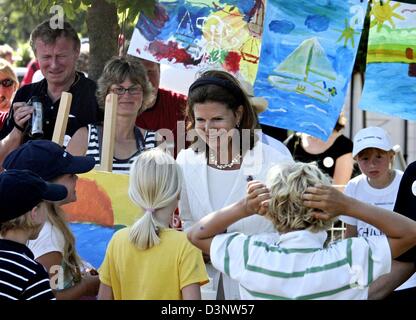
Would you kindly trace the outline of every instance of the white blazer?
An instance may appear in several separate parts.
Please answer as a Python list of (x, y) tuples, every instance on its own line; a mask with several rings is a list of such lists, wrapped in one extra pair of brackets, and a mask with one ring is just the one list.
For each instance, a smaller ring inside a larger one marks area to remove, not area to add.
[[(183, 222), (183, 226), (185, 231), (197, 221), (208, 214), (214, 211), (210, 199), (207, 174), (208, 171), (206, 158), (204, 153), (197, 154), (190, 148), (180, 151), (176, 160), (183, 170), (184, 180), (180, 197), (179, 206), (180, 217)], [(237, 177), (231, 190), (223, 190), (228, 193), (228, 197), (224, 205), (224, 207), (242, 199), (246, 194), (246, 187), (249, 177), (255, 180), (266, 181), (266, 176), (269, 169), (276, 164), (284, 162), (293, 162), (289, 151), (285, 152), (281, 152), (263, 143), (258, 141), (252, 150), (248, 151), (244, 157)], [(272, 223), (267, 219), (258, 215), (252, 215), (252, 216), (242, 219), (231, 225), (226, 232), (240, 232), (248, 235), (274, 231)], [(239, 297), (238, 286), (234, 285), (236, 289), (232, 289), (233, 294), (227, 294), (228, 290), (225, 277), (224, 280), (224, 290), (226, 299), (235, 299)], [(221, 188), (221, 181), (218, 181), (217, 187)], [(282, 144), (282, 150), (287, 148)]]

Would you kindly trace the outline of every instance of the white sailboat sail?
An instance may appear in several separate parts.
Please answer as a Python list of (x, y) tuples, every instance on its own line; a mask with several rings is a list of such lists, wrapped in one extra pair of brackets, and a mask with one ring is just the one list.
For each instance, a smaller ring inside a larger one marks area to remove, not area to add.
[[(303, 41), (290, 55), (276, 67), (273, 74), (268, 77), (270, 83), (280, 89), (306, 95), (325, 102), (328, 102), (331, 95), (324, 84), (326, 80), (336, 80), (336, 74), (324, 50), (316, 37)], [(312, 80), (311, 74), (314, 75)]]

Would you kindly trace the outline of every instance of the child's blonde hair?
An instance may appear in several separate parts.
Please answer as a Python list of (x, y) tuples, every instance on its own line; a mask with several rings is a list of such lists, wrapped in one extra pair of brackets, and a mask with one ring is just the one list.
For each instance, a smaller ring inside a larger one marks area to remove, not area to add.
[(131, 242), (139, 248), (144, 250), (152, 247), (160, 243), (159, 230), (162, 226), (154, 217), (154, 210), (166, 207), (178, 198), (181, 189), (182, 179), (181, 169), (174, 159), (169, 155), (160, 149), (156, 148), (144, 152), (138, 156), (130, 168), (129, 195), (133, 202), (139, 206), (145, 209), (144, 215), (134, 223), (129, 232), (129, 238)]
[(61, 207), (57, 203), (49, 202), (43, 202), (40, 206), (41, 210), (46, 210), (48, 219), (49, 222), (59, 230), (61, 231), (65, 240), (64, 249), (62, 254), (63, 264), (65, 272), (65, 276), (71, 276), (74, 282), (75, 283), (80, 282), (82, 277), (80, 269), (82, 265), (82, 262), (76, 251), (75, 238), (66, 221), (65, 217), (65, 213)]
[(266, 215), (272, 222), (277, 230), (282, 233), (299, 230), (308, 230), (312, 232), (316, 232), (330, 228), (332, 221), (324, 221), (315, 218), (312, 213), (315, 209), (308, 208), (303, 205), (302, 196), (307, 187), (313, 186), (319, 183), (325, 185), (331, 185), (330, 178), (319, 169), (316, 164), (298, 162), (291, 164), (283, 164), (272, 167), (268, 174), (268, 186), (270, 190), (271, 199), (268, 212)]
[[(31, 217), (31, 213), (32, 209), (26, 213), (18, 217), (8, 221), (0, 223), (0, 236), (4, 237), (8, 231), (13, 230), (18, 230), (16, 229), (24, 230), (29, 232), (34, 231), (40, 228), (43, 224), (40, 224), (34, 221)], [(46, 202), (42, 202), (36, 206), (37, 210), (44, 210), (41, 205)]]

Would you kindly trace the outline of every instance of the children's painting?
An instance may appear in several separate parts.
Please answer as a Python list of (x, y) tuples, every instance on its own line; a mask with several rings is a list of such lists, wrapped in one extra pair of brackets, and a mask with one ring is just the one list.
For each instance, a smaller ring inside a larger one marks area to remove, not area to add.
[(143, 211), (132, 203), (128, 195), (128, 175), (97, 171), (92, 171), (85, 174), (79, 175), (76, 188), (77, 192), (77, 201), (63, 206), (68, 221), (76, 239), (76, 247), (78, 252), (82, 259), (87, 261), (96, 268), (100, 266), (104, 258), (107, 246), (114, 232), (121, 228), (133, 224), (136, 219), (142, 216)]
[(324, 140), (330, 136), (342, 109), (354, 62), (363, 26), (368, 1), (352, 0), (301, 0), (297, 1), (277, 0), (267, 1), (260, 62), (255, 87), (255, 95), (265, 97), (269, 103), (269, 109), (260, 115), (260, 123), (307, 133)]
[(129, 47), (128, 54), (141, 57), (145, 59), (193, 70), (222, 69), (234, 74), (238, 77), (253, 83), (256, 75), (260, 52), (260, 47), (265, 8), (263, 0), (166, 0), (157, 2), (154, 19), (141, 14), (135, 27)]
[(359, 106), (365, 110), (383, 113), (410, 120), (416, 120), (416, 5), (383, 0), (385, 1), (373, 1), (371, 13), (370, 27), (364, 88)]

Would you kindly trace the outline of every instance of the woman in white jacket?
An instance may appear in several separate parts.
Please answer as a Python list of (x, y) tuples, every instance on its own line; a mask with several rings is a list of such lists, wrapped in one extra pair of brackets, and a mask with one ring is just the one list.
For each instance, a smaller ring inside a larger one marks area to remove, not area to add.
[[(189, 120), (187, 136), (195, 138), (191, 146), (178, 154), (177, 161), (184, 171), (184, 183), (180, 198), (179, 208), (185, 231), (194, 223), (209, 213), (224, 207), (240, 199), (245, 195), (247, 182), (254, 179), (264, 181), (269, 168), (278, 163), (285, 161), (293, 161), (288, 150), (282, 143), (280, 150), (272, 148), (259, 141), (254, 131), (259, 127), (257, 116), (245, 92), (238, 81), (231, 75), (222, 71), (206, 71), (191, 85), (188, 95), (188, 105), (187, 116)], [(247, 234), (255, 234), (273, 231), (273, 226), (269, 221), (259, 215), (254, 215), (239, 221), (229, 227), (228, 232), (241, 232)], [(223, 274), (224, 299), (240, 299), (238, 284)], [(219, 274), (207, 263), (207, 270), (214, 279), (214, 289), (218, 286)], [(220, 285), (217, 298), (222, 298)]]

